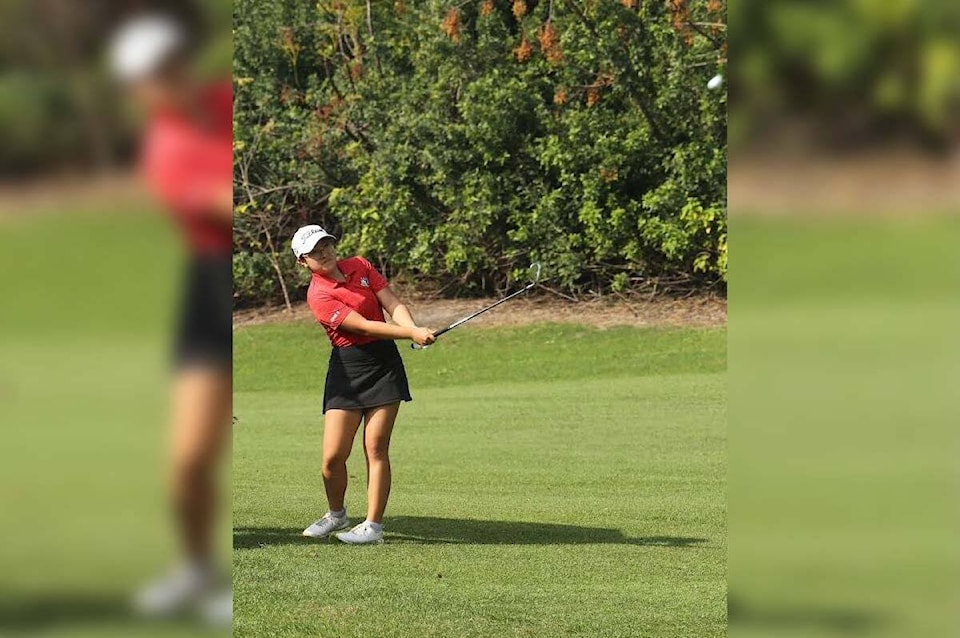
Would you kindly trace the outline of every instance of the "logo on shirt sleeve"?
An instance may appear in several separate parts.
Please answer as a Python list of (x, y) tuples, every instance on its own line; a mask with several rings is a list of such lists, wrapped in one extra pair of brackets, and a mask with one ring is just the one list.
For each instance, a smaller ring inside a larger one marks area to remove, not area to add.
[(365, 276), (360, 278), (360, 286), (365, 287), (369, 288), (370, 286), (369, 279)]
[(341, 313), (341, 312), (342, 311), (338, 310), (334, 312), (333, 312), (330, 318), (330, 322), (335, 322)]

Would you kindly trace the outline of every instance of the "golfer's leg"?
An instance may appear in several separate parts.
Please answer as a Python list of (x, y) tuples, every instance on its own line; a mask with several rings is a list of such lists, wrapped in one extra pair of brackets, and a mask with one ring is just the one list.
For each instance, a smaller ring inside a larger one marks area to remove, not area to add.
[(389, 495), (391, 484), (391, 470), (389, 456), (389, 448), (391, 433), (399, 410), (400, 402), (370, 409), (365, 412), (364, 449), (367, 460), (368, 474), (368, 499), (367, 520), (381, 524)]
[(216, 368), (193, 367), (179, 371), (174, 383), (172, 421), (172, 496), (185, 551), (191, 559), (203, 562), (209, 560), (212, 550), (213, 526), (216, 510), (216, 483), (217, 465), (228, 436), (232, 403), (231, 372)]
[(322, 472), (329, 508), (333, 512), (342, 510), (348, 481), (346, 463), (351, 451), (354, 438), (361, 422), (362, 412), (358, 410), (350, 410), (330, 409), (325, 413), (323, 443), (323, 459)]

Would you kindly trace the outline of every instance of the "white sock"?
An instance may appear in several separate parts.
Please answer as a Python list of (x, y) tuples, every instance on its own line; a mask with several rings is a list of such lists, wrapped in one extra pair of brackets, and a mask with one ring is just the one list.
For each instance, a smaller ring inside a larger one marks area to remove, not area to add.
[(188, 560), (186, 567), (191, 579), (195, 581), (204, 583), (210, 581), (214, 575), (214, 569), (209, 559), (203, 558), (193, 558)]
[(330, 514), (334, 517), (338, 518), (342, 518), (346, 516), (346, 508), (342, 508), (344, 509), (337, 511), (330, 510)]
[(369, 524), (374, 531), (378, 532), (382, 532), (383, 527), (382, 524), (367, 520), (366, 519), (365, 523)]

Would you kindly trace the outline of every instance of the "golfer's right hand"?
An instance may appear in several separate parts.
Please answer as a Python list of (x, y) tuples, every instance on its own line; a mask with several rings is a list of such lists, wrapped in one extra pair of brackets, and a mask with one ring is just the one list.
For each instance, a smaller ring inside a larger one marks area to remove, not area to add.
[(436, 340), (432, 330), (422, 327), (413, 328), (411, 339), (413, 342), (420, 346), (426, 346), (435, 342)]

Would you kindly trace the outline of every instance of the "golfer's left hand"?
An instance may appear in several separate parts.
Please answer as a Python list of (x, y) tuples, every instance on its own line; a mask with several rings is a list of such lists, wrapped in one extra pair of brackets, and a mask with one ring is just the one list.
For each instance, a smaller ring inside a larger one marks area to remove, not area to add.
[(423, 346), (429, 345), (435, 342), (436, 340), (432, 330), (422, 327), (418, 327), (413, 329), (411, 340), (418, 345)]

